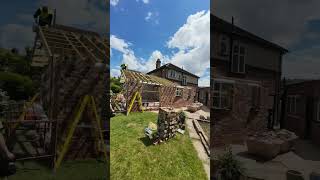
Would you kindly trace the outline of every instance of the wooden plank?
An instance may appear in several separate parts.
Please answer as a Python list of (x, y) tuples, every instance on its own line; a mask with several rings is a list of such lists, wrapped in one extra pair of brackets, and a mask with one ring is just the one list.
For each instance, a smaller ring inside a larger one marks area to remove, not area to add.
[(76, 52), (81, 59), (84, 60), (84, 57), (82, 55), (74, 45), (74, 44), (71, 43), (73, 42), (70, 42), (66, 34), (64, 33), (62, 33), (69, 42), (70, 44)]
[(95, 43), (90, 40), (91, 39), (86, 36), (83, 37), (87, 39), (89, 43), (91, 43), (94, 47), (95, 48), (104, 56), (106, 57), (104, 58), (107, 58), (106, 53), (98, 47)]
[(42, 40), (42, 41), (44, 44), (48, 53), (49, 57), (52, 57), (52, 54), (47, 42), (45, 36), (44, 35), (41, 27), (39, 27), (39, 31), (40, 37)]
[(196, 130), (196, 131), (198, 134), (200, 138), (202, 144), (203, 144), (206, 151), (208, 155), (209, 157), (210, 155), (210, 148), (209, 148), (210, 146), (208, 142), (209, 142), (207, 136), (202, 132), (204, 132), (202, 128), (198, 122), (197, 120), (194, 120), (192, 121)]
[(95, 61), (100, 61), (98, 59), (88, 48), (75, 34), (76, 33), (71, 32), (73, 33), (71, 33), (75, 38), (82, 46), (88, 53), (93, 59)]

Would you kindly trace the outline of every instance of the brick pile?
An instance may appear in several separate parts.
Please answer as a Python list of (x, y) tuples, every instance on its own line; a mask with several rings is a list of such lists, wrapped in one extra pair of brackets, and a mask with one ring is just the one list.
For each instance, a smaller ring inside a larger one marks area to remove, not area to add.
[(178, 129), (182, 127), (183, 126), (183, 122), (180, 120), (179, 113), (173, 109), (167, 108), (160, 108), (159, 110), (158, 123), (157, 121), (158, 129), (158, 138), (163, 141), (165, 141), (175, 136)]

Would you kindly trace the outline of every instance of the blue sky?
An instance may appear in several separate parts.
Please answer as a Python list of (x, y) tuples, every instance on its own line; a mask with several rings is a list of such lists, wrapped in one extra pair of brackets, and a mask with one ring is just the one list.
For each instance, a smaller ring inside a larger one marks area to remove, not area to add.
[(209, 57), (210, 51), (210, 18), (209, 14), (210, 0), (197, 1), (199, 0), (110, 0), (110, 21), (111, 65), (111, 74), (116, 77), (120, 74), (119, 70), (122, 63), (128, 64), (129, 68), (145, 72), (152, 71), (155, 67), (155, 60), (160, 57), (162, 64), (170, 62), (179, 66), (201, 77), (199, 81), (200, 85), (209, 85), (209, 67), (210, 61)]
[(33, 19), (33, 15), (37, 8), (43, 5), (46, 5), (53, 9), (57, 9), (57, 23), (81, 28), (94, 31), (106, 36), (108, 35), (106, 25), (108, 19), (105, 1), (97, 0), (66, 0), (62, 1), (52, 0), (3, 0), (1, 3), (0, 10), (4, 16), (0, 16), (0, 47), (7, 48), (11, 48), (15, 47), (23, 50), (25, 46), (32, 46), (35, 34), (32, 31)]

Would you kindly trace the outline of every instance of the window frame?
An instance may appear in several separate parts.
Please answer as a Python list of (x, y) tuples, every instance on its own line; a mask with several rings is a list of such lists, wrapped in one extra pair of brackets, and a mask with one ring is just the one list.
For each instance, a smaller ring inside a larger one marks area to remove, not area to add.
[(182, 77), (182, 85), (187, 85), (187, 78), (184, 74)]
[[(231, 102), (232, 98), (229, 96), (228, 96), (227, 92), (222, 92), (222, 88), (223, 86), (221, 85), (225, 84), (232, 85), (232, 90), (234, 87), (234, 83), (219, 81), (213, 81), (213, 86), (212, 105), (213, 109), (227, 109), (227, 110), (232, 108), (232, 101), (230, 104), (231, 107), (222, 107), (222, 99), (225, 98), (231, 98), (229, 99)], [(215, 106), (215, 98), (218, 98), (219, 100), (219, 105), (217, 106)], [(216, 90), (215, 89), (216, 84), (220, 84), (219, 86), (219, 90)], [(215, 95), (217, 92), (218, 91), (218, 96)]]
[[(237, 73), (244, 74), (246, 71), (246, 60), (247, 48), (244, 44), (239, 42), (240, 41), (233, 41), (232, 49), (231, 66), (231, 70), (233, 73)], [(240, 62), (242, 56), (243, 58), (243, 65), (242, 70), (244, 71), (240, 71), (241, 67)], [(237, 60), (237, 69), (234, 69), (234, 64), (236, 60)], [(243, 47), (244, 51), (242, 55), (241, 53), (241, 50)], [(235, 50), (236, 46), (238, 48), (237, 53)], [(235, 60), (235, 56), (237, 56), (237, 59), (236, 58)]]
[[(176, 97), (182, 97), (183, 92), (183, 88), (176, 88)], [(178, 93), (179, 92), (181, 93)]]
[(297, 101), (298, 95), (288, 95), (287, 100), (288, 103), (286, 104), (288, 104), (287, 111), (288, 114), (297, 114)]

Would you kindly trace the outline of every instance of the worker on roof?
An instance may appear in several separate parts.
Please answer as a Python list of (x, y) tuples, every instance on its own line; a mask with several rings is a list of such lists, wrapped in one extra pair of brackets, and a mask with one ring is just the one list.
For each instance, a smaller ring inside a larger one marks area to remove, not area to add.
[(51, 26), (53, 18), (53, 14), (49, 9), (47, 6), (44, 6), (38, 9), (37, 10), (34, 15), (35, 22), (40, 26)]
[(120, 66), (122, 70), (126, 70), (127, 68), (127, 64), (121, 64), (121, 66)]

